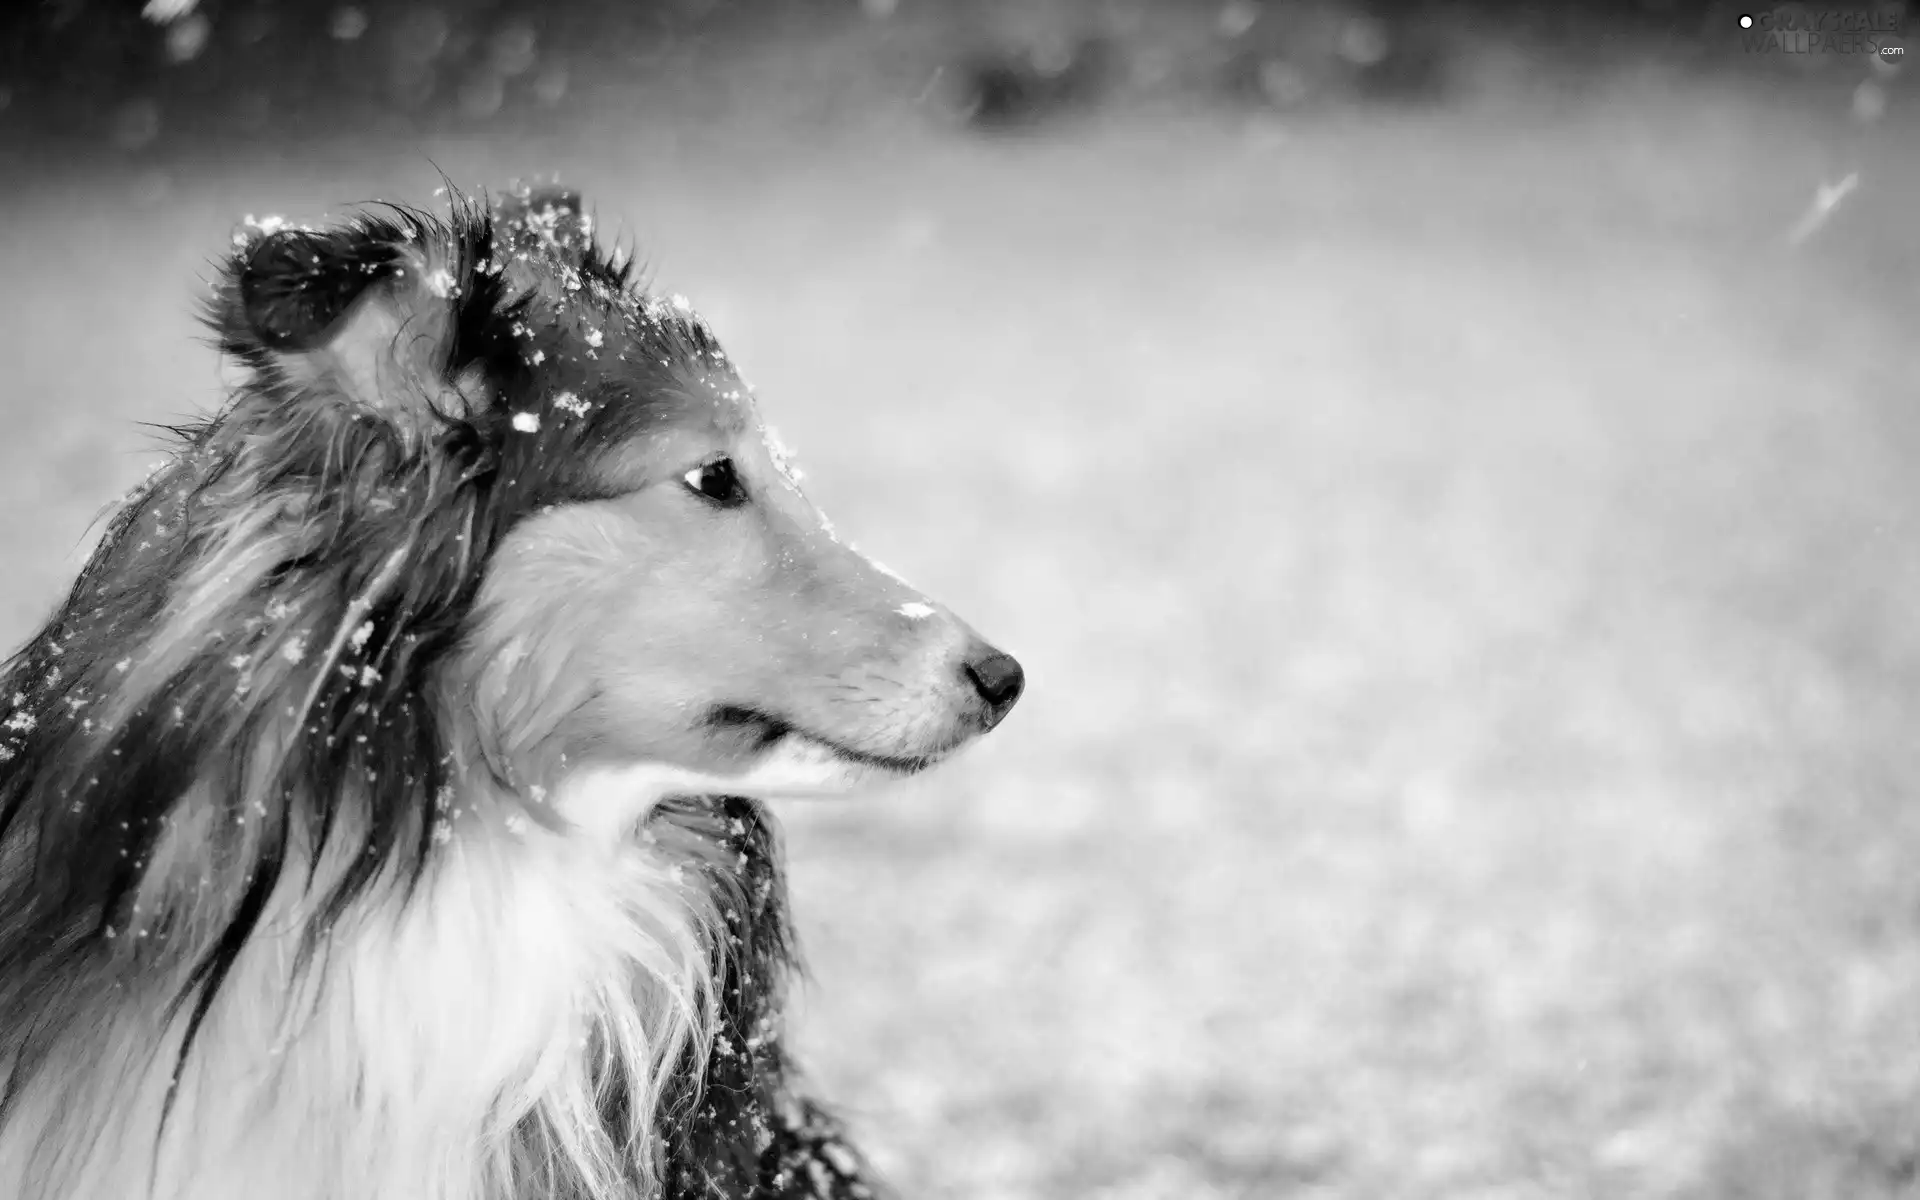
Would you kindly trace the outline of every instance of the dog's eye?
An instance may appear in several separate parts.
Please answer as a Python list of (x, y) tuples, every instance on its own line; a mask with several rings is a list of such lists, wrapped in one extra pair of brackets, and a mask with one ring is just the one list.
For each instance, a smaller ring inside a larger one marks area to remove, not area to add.
[(734, 507), (745, 502), (747, 498), (745, 490), (738, 478), (731, 460), (722, 458), (685, 473), (682, 480), (690, 490), (723, 507)]

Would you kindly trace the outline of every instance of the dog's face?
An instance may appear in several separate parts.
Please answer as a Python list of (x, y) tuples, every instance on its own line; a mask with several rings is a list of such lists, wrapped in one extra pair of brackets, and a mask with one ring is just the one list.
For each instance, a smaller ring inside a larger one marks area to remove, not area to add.
[(445, 412), (497, 431), (493, 511), (504, 514), (467, 628), (445, 668), (445, 703), (466, 708), (481, 756), (496, 776), (525, 789), (547, 789), (588, 767), (651, 772), (659, 790), (721, 790), (763, 795), (827, 791), (923, 769), (996, 725), (1021, 694), (1022, 669), (953, 614), (843, 543), (808, 498), (726, 356), (684, 302), (640, 298), (594, 247), (576, 195), (553, 191), (511, 198), (498, 209), (484, 265), (459, 245), (358, 246), (333, 234), (292, 234), (256, 247), (243, 288), (251, 324), (268, 346), (286, 328), (273, 368), (295, 385), (337, 391), (433, 438)]
[[(506, 695), (544, 684), (580, 693), (560, 748), (575, 762), (658, 763), (763, 791), (832, 789), (873, 773), (907, 773), (935, 761), (1000, 721), (1020, 693), (1020, 668), (948, 612), (839, 541), (784, 467), (737, 379), (719, 374), (692, 381), (672, 417), (609, 450), (607, 469), (620, 482), (606, 499), (556, 505), (518, 525), (497, 550), (483, 593), (481, 692)], [(559, 662), (562, 646), (570, 678), (547, 682), (537, 672)]]

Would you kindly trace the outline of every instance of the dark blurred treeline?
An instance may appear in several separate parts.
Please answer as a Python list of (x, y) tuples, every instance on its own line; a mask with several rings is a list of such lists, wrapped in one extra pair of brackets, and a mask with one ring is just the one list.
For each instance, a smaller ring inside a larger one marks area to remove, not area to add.
[(452, 101), (465, 84), (473, 110), (489, 98), (475, 93), (490, 81), (503, 92), (493, 107), (506, 106), (508, 84), (553, 97), (565, 84), (555, 72), (539, 73), (541, 56), (558, 62), (568, 42), (642, 41), (704, 18), (684, 5), (608, 1), (592, 4), (547, 3), (542, 0), (357, 0), (16, 0), (0, 7), (0, 96), (17, 120), (42, 134), (107, 135), (130, 145), (144, 141), (142, 114), (166, 113), (171, 124), (186, 123), (200, 132), (253, 132), (304, 120), (338, 121), (377, 110), (421, 114)]
[[(0, 136), (88, 140), (131, 152), (171, 139), (354, 129), (372, 122), (418, 129), (451, 122), (541, 120), (599, 84), (725, 69), (730, 49), (831, 43), (843, 57), (822, 75), (849, 71), (848, 53), (897, 76), (901, 91), (982, 129), (1012, 128), (1117, 96), (1176, 97), (1286, 109), (1327, 100), (1442, 101), (1480, 47), (1497, 40), (1549, 59), (1562, 74), (1608, 56), (1659, 54), (1738, 64), (1740, 0), (1584, 0), (1572, 4), (1499, 0), (341, 0), (17, 0), (0, 6)], [(1904, 6), (1878, 0), (1795, 10), (1903, 12)]]

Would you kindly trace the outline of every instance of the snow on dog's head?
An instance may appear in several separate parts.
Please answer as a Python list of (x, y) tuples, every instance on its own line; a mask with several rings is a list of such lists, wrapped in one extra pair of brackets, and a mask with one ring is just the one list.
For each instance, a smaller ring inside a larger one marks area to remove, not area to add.
[(576, 194), (550, 188), (511, 195), (490, 222), (464, 212), (445, 225), (409, 213), (320, 233), (282, 229), (245, 246), (222, 320), (225, 339), (286, 408), (315, 408), (314, 420), (367, 420), (389, 432), (394, 457), (439, 458), (442, 477), (465, 476), (485, 499), (473, 549), (485, 555), (480, 592), (450, 674), (475, 717), (476, 752), (512, 786), (553, 788), (579, 768), (676, 772), (747, 793), (830, 788), (927, 765), (998, 721), (1019, 693), (1018, 668), (958, 620), (832, 537), (711, 330), (679, 296), (664, 302), (632, 287), (625, 261), (601, 256)]

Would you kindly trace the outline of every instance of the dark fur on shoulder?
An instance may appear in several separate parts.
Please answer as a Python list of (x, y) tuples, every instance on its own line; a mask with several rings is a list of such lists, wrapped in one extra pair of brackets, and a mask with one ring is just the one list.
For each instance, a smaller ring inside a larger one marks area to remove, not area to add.
[(704, 1087), (673, 1098), (666, 1110), (662, 1130), (670, 1146), (664, 1194), (671, 1200), (747, 1196), (759, 1200), (882, 1200), (886, 1195), (830, 1110), (793, 1089), (794, 1067), (783, 1046), (780, 1022), (786, 984), (801, 966), (788, 922), (778, 834), (755, 802), (737, 797), (713, 800), (713, 815), (724, 823), (723, 844), (746, 865), (727, 886), (730, 894), (725, 917), (737, 953), (715, 959), (725, 1014), (710, 1053)]

